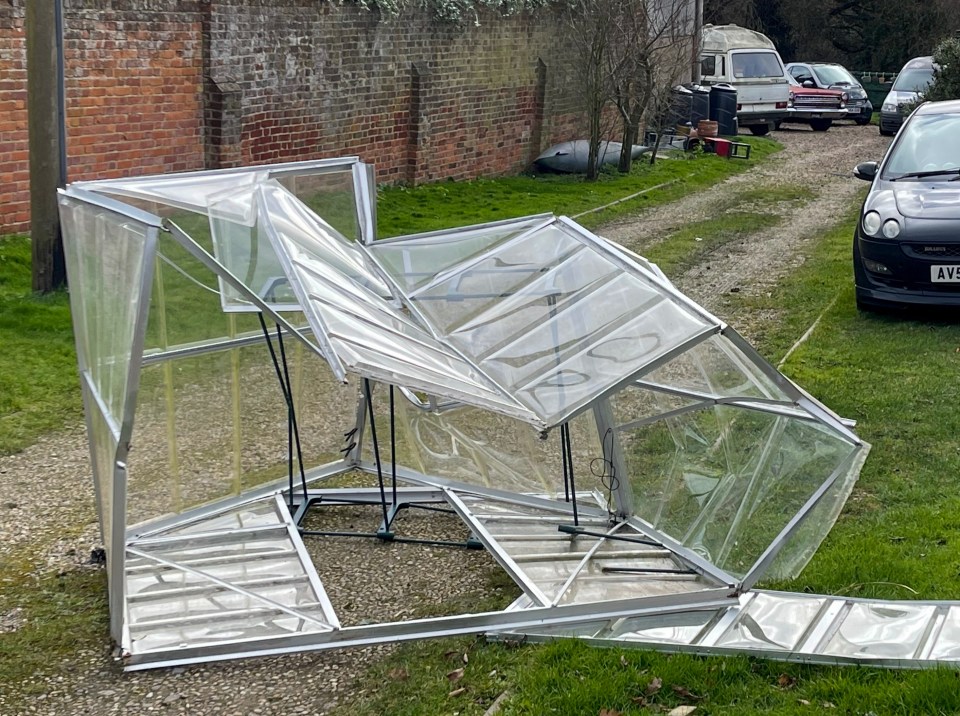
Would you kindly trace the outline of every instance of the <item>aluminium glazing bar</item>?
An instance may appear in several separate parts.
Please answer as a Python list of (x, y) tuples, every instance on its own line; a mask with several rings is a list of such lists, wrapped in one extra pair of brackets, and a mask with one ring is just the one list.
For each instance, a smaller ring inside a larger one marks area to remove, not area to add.
[[(399, 465), (397, 471), (398, 478), (443, 490), (452, 490), (462, 495), (484, 497), (497, 501), (540, 509), (563, 515), (572, 515), (569, 505), (563, 502), (543, 497), (472, 484), (424, 474)], [(608, 512), (587, 504), (580, 503), (579, 507), (582, 515), (608, 520)], [(376, 469), (373, 463), (362, 461), (358, 467), (374, 475)]]
[(110, 574), (108, 587), (110, 606), (111, 635), (118, 644), (123, 633), (125, 595), (126, 591), (125, 566), (126, 554), (125, 549), (127, 506), (127, 458), (131, 443), (141, 371), (140, 358), (143, 354), (152, 287), (152, 279), (160, 230), (155, 226), (149, 226), (146, 232), (140, 268), (140, 282), (130, 356), (125, 383), (125, 390), (120, 427), (114, 460), (112, 507), (110, 546)]
[(456, 493), (449, 489), (444, 491), (449, 503), (455, 510), (463, 521), (469, 526), (473, 533), (505, 571), (526, 594), (540, 606), (550, 605), (551, 601), (518, 565), (512, 557), (497, 543), (495, 538), (457, 495)]
[(131, 671), (162, 666), (177, 666), (256, 656), (304, 652), (330, 648), (352, 647), (436, 637), (445, 637), (494, 630), (531, 628), (552, 625), (574, 624), (585, 621), (600, 621), (640, 615), (668, 614), (696, 604), (699, 609), (728, 607), (731, 599), (729, 588), (654, 597), (643, 597), (595, 603), (562, 605), (555, 607), (533, 607), (523, 610), (491, 612), (388, 623), (345, 627), (339, 631), (302, 634), (277, 638), (231, 642), (125, 655), (125, 671)]
[(468, 237), (474, 234), (482, 234), (492, 229), (514, 225), (520, 225), (530, 223), (542, 224), (554, 221), (557, 217), (551, 213), (543, 213), (529, 216), (494, 221), (457, 228), (436, 230), (381, 239), (376, 241), (377, 246), (393, 244), (433, 238), (440, 238), (454, 240), (458, 238)]
[(163, 221), (160, 217), (131, 205), (118, 201), (110, 197), (84, 190), (81, 183), (74, 183), (67, 187), (58, 189), (58, 195), (72, 199), (104, 209), (133, 220), (148, 227), (153, 227), (159, 229), (163, 228)]
[(336, 613), (317, 572), (313, 561), (307, 551), (285, 500), (284, 500), (278, 492), (275, 496), (275, 506), (286, 527), (289, 540), (293, 545), (302, 567), (317, 598), (327, 621), (334, 630), (342, 628)]
[[(142, 361), (142, 365), (146, 366), (180, 358), (186, 358), (225, 351), (234, 348), (239, 348), (257, 345), (266, 342), (262, 331), (251, 331), (241, 334), (235, 338), (222, 337), (223, 338), (178, 345), (163, 349), (153, 349), (145, 352)], [(301, 336), (312, 334), (312, 328), (307, 325), (298, 329)], [(284, 334), (293, 335), (284, 329)]]

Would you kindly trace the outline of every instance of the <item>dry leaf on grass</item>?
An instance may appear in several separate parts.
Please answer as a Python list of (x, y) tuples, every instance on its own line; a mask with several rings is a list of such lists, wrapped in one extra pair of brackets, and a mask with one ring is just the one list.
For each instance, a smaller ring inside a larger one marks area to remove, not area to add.
[(449, 692), (448, 697), (454, 697), (459, 696), (466, 692), (466, 687), (462, 687)]
[(779, 688), (784, 690), (789, 689), (796, 685), (797, 679), (789, 675), (784, 673), (779, 676), (777, 680), (777, 684)]
[(622, 716), (621, 712), (613, 709), (600, 709), (598, 716)]
[(696, 701), (702, 700), (703, 697), (697, 695), (690, 691), (685, 687), (678, 685), (673, 685), (672, 688), (675, 693), (683, 698)]
[(455, 682), (461, 679), (464, 675), (464, 668), (460, 668), (450, 672), (446, 674), (446, 678), (451, 682)]
[(646, 688), (645, 695), (650, 696), (656, 694), (662, 687), (662, 680), (658, 677), (654, 677), (649, 683)]
[(388, 673), (388, 677), (393, 680), (398, 681), (406, 681), (409, 675), (406, 669), (401, 667), (391, 669)]
[(695, 711), (697, 707), (690, 705), (682, 705), (675, 708), (668, 712), (668, 716), (687, 716)]

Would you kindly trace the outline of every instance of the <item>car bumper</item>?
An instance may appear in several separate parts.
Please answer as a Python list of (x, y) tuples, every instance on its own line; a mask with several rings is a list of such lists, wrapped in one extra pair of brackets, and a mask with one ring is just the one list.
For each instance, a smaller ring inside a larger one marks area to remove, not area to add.
[[(875, 304), (923, 305), (932, 306), (960, 306), (960, 281), (949, 283), (932, 282), (931, 277), (931, 267), (946, 265), (960, 268), (960, 244), (956, 244), (957, 255), (918, 256), (913, 244), (906, 242), (871, 240), (858, 235), (855, 240), (854, 253), (854, 270), (857, 296), (863, 302)], [(868, 269), (867, 265), (870, 261), (885, 265), (890, 273), (879, 273)]]
[(899, 130), (900, 126), (903, 124), (904, 118), (899, 112), (894, 113), (888, 112), (881, 112), (880, 121), (880, 127), (881, 131), (895, 132)]
[(848, 104), (847, 109), (847, 118), (851, 119), (862, 118), (871, 118), (873, 111), (873, 106), (868, 100), (866, 103), (859, 105), (852, 105)]
[(798, 108), (788, 110), (787, 116), (783, 121), (787, 122), (808, 123), (813, 119), (828, 119), (833, 120), (845, 119), (850, 116), (845, 109), (811, 109)]
[(738, 124), (742, 127), (754, 125), (772, 125), (778, 122), (784, 121), (788, 115), (788, 111), (785, 109), (781, 110), (757, 111), (743, 110), (737, 113)]

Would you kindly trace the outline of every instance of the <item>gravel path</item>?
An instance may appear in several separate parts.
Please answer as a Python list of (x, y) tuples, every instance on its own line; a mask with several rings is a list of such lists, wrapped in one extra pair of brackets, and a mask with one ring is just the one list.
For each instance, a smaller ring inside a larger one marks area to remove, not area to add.
[[(857, 191), (866, 186), (849, 175), (856, 162), (880, 158), (889, 140), (879, 136), (875, 128), (839, 124), (826, 133), (814, 133), (807, 128), (788, 129), (773, 135), (787, 147), (764, 166), (743, 173), (711, 189), (601, 228), (599, 233), (624, 244), (641, 254), (665, 235), (687, 223), (710, 217), (730, 191), (775, 184), (798, 184), (809, 188), (816, 197), (800, 209), (792, 209), (777, 227), (721, 247), (682, 275), (672, 277), (681, 289), (739, 329), (753, 320), (725, 298), (735, 287), (746, 295), (764, 291), (802, 260), (802, 249), (847, 210)], [(42, 685), (43, 696), (20, 708), (10, 705), (5, 691), (19, 692), (18, 685), (0, 684), (0, 714), (84, 714), (143, 713), (227, 715), (266, 714), (323, 714), (377, 684), (365, 684), (361, 678), (367, 666), (391, 650), (386, 646), (224, 663), (124, 675), (110, 658), (107, 644), (92, 651), (79, 651)], [(36, 571), (92, 568), (85, 564), (98, 540), (84, 431), (78, 426), (45, 438), (19, 455), (0, 458), (0, 539), (9, 554), (28, 548), (37, 554)], [(446, 600), (467, 598), (483, 589), (491, 561), (484, 555), (432, 549), (433, 564), (411, 579), (420, 610), (442, 610)], [(376, 570), (413, 559), (408, 546), (394, 555), (385, 544), (360, 555), (360, 540), (343, 540), (316, 553), (338, 551), (341, 565), (357, 565)], [(357, 605), (354, 619), (396, 617), (402, 606), (396, 600), (372, 600)], [(357, 584), (358, 569), (325, 569), (324, 579), (343, 584)], [(0, 634), (21, 628), (22, 613), (15, 607), (0, 615)]]

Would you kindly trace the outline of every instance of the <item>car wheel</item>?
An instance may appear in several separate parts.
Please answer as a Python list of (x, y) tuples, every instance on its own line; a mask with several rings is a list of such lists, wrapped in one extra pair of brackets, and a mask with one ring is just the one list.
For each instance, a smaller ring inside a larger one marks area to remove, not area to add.
[(811, 119), (810, 122), (811, 127), (814, 131), (821, 132), (827, 131), (832, 125), (832, 120), (828, 119)]
[(887, 130), (880, 128), (879, 133), (883, 136), (894, 136), (895, 132)]
[(761, 125), (755, 125), (749, 126), (749, 129), (753, 135), (758, 136), (763, 136), (768, 134), (770, 130), (770, 126), (766, 124)]
[(779, 131), (781, 127), (782, 122), (780, 121), (775, 121), (774, 124), (774, 130), (775, 130)]
[(870, 123), (870, 117), (859, 117), (854, 120), (857, 126), (864, 126)]

